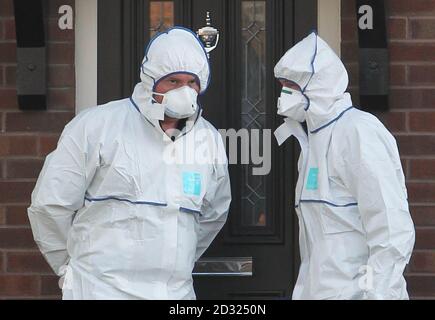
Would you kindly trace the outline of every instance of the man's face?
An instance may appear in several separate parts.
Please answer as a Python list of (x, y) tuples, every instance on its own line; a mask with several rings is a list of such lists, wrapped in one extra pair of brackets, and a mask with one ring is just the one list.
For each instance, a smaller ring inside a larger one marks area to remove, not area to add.
[(279, 80), (283, 87), (284, 87), (300, 91), (302, 91), (299, 85), (294, 82), (287, 80), (283, 79), (279, 79)]
[[(185, 74), (173, 74), (175, 75), (170, 75), (166, 77), (159, 81), (158, 85), (156, 87), (154, 92), (164, 94), (170, 91), (184, 86), (188, 86), (196, 90), (199, 94), (200, 88), (195, 78), (193, 75)], [(162, 103), (163, 96), (154, 95), (153, 96), (157, 103)]]

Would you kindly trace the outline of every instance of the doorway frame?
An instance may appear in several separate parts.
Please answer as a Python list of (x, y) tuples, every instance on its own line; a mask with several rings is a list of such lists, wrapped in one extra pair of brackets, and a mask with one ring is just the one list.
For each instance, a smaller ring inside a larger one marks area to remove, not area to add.
[[(76, 114), (85, 109), (94, 106), (98, 105), (98, 75), (103, 76), (98, 69), (99, 62), (98, 55), (98, 27), (103, 27), (104, 23), (100, 24), (98, 5), (102, 0), (75, 0), (75, 56), (76, 90)], [(318, 13), (324, 13), (321, 15), (317, 14), (319, 35), (323, 37), (330, 43), (340, 57), (341, 33), (341, 0), (323, 0), (318, 2)], [(189, 12), (189, 8), (186, 7), (181, 9), (185, 12)], [(107, 3), (111, 0), (103, 0)]]

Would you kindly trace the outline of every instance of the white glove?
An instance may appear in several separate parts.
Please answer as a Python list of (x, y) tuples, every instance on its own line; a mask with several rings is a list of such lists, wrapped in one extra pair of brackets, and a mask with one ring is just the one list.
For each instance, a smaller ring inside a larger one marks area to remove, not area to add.
[(67, 289), (71, 290), (72, 288), (72, 281), (73, 279), (72, 274), (72, 270), (70, 266), (68, 265), (63, 265), (63, 266), (59, 268), (59, 273), (60, 277), (58, 282), (59, 288), (63, 290)]

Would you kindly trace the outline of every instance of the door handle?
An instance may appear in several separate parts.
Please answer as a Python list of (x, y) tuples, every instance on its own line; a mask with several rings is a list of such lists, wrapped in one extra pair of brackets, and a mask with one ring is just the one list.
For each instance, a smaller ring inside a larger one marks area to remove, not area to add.
[(220, 258), (216, 257), (214, 258), (205, 258), (198, 260), (193, 271), (193, 276), (210, 276), (215, 277), (224, 276), (245, 277), (249, 277), (253, 275), (253, 261), (252, 257), (235, 258), (225, 257)]

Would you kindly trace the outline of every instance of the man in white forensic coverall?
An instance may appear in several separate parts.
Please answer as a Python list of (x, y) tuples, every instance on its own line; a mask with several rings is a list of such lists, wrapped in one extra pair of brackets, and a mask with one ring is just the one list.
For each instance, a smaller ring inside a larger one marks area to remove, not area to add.
[[(204, 252), (224, 225), (230, 205), (231, 196), (226, 154), (222, 139), (215, 128), (201, 116), (202, 111), (197, 101), (197, 95), (206, 91), (210, 77), (210, 69), (206, 52), (197, 37), (188, 29), (176, 27), (154, 37), (147, 48), (141, 70), (141, 83), (137, 84), (131, 98), (113, 102), (83, 111), (65, 127), (56, 150), (48, 156), (32, 195), (32, 202), (28, 212), (35, 240), (44, 256), (56, 274), (63, 278), (63, 299), (196, 299), (191, 279), (194, 263)], [(201, 152), (201, 161), (187, 161), (186, 155), (194, 155)]]
[[(278, 113), (286, 118), (284, 123), (275, 133), (280, 145), (293, 134), (298, 140), (302, 150), (298, 165), (299, 175), (296, 190), (296, 210), (299, 220), (301, 264), (298, 278), (293, 294), (293, 299), (408, 299), (406, 284), (403, 273), (412, 253), (415, 239), (414, 225), (409, 213), (405, 180), (395, 139), (375, 116), (354, 108), (350, 95), (346, 91), (348, 84), (348, 77), (345, 67), (333, 51), (316, 33), (312, 33), (288, 51), (275, 67), (275, 74), (284, 86), (278, 104)], [(302, 122), (306, 122), (308, 135), (303, 128)]]

